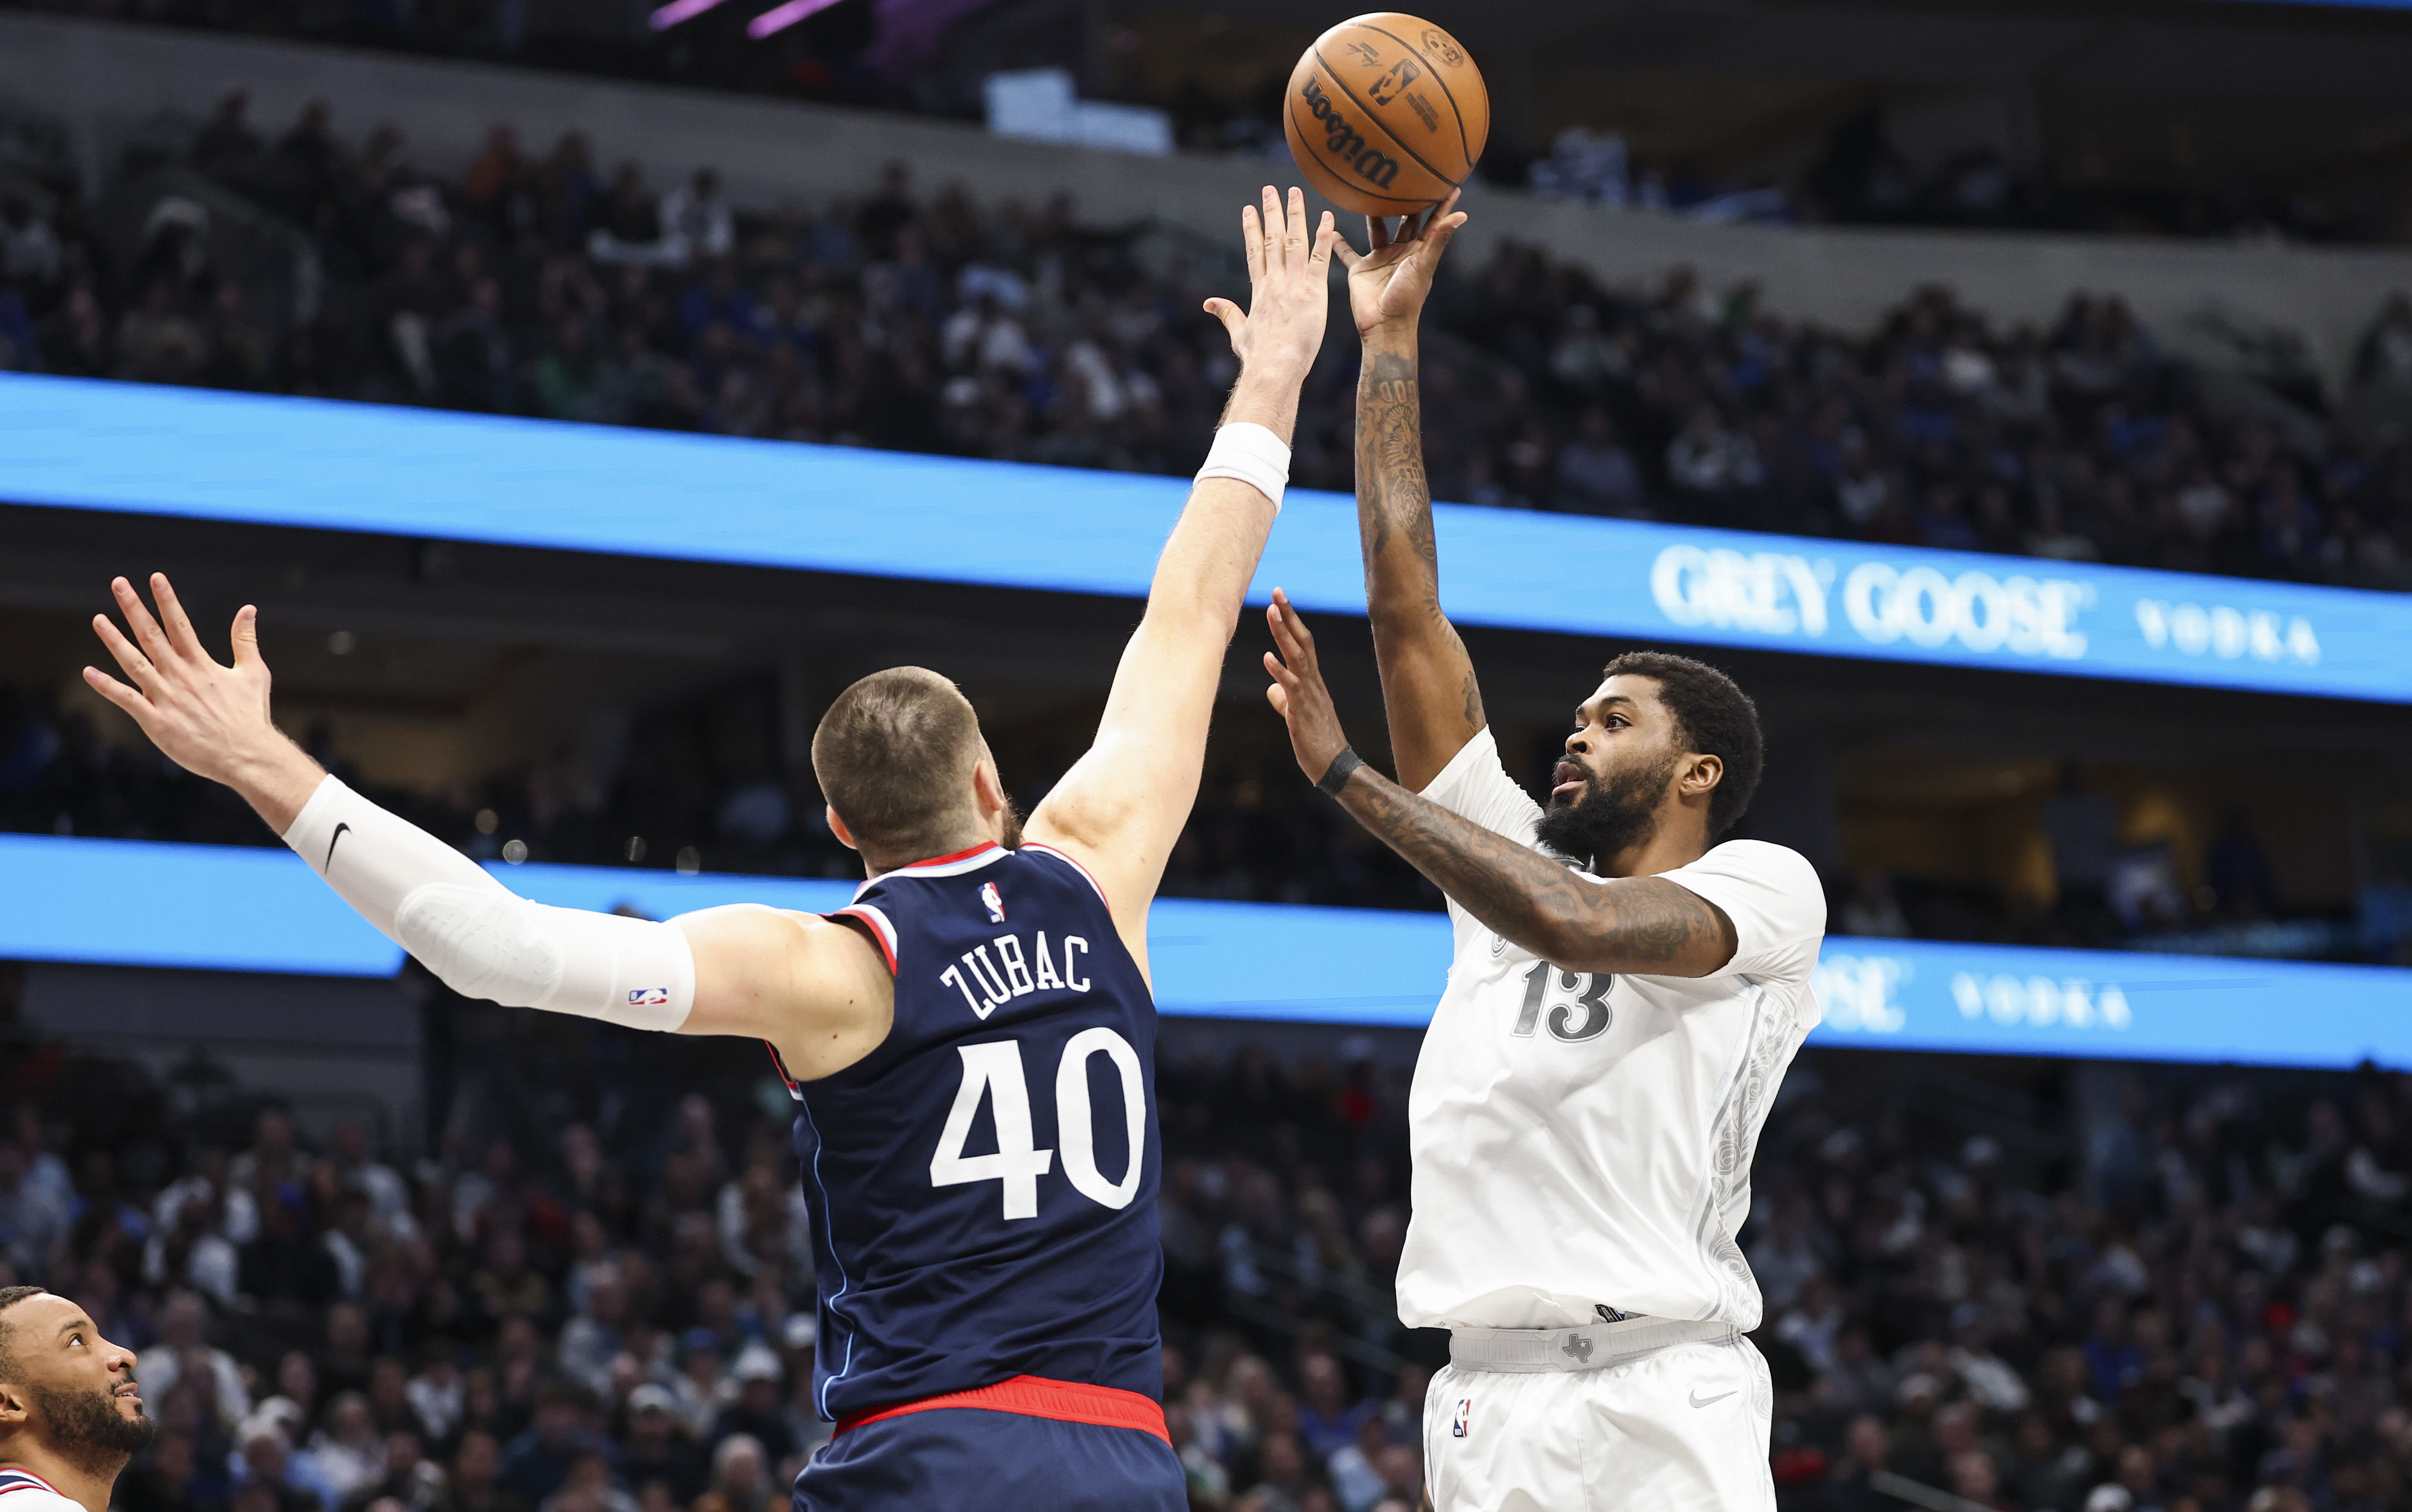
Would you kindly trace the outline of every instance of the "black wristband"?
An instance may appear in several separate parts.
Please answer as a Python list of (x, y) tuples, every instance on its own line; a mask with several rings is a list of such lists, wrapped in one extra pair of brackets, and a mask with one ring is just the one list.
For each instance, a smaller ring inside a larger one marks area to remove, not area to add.
[(1319, 790), (1335, 798), (1339, 797), (1351, 773), (1366, 763), (1348, 746), (1345, 746), (1331, 761), (1326, 771), (1316, 785)]

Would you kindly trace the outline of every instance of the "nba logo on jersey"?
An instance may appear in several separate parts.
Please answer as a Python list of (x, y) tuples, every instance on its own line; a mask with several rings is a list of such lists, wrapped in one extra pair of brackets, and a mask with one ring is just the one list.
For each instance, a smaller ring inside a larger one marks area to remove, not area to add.
[(668, 989), (663, 987), (630, 990), (627, 994), (628, 1006), (657, 1006), (665, 1005), (670, 1000)]
[(1451, 1431), (1454, 1437), (1463, 1438), (1468, 1436), (1471, 1402), (1470, 1398), (1460, 1399), (1454, 1415)]
[(1006, 911), (999, 892), (994, 883), (991, 881), (982, 883), (978, 895), (986, 908), (990, 921), (993, 923), (1003, 923), (1006, 919)]

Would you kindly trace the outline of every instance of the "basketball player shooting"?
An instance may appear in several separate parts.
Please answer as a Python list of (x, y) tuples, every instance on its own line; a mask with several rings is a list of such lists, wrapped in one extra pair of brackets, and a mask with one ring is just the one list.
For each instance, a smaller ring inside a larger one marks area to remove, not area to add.
[(1811, 866), (1788, 848), (1724, 837), (1747, 806), (1762, 766), (1756, 708), (1726, 675), (1693, 659), (1646, 651), (1619, 655), (1578, 707), (1544, 806), (1503, 769), (1467, 651), (1440, 608), (1436, 544), (1420, 447), (1417, 325), (1442, 249), (1462, 219), (1450, 202), (1392, 229), (1376, 219), (1366, 256), (1341, 250), (1364, 352), (1359, 392), (1357, 495), (1375, 645), (1399, 781), (1385, 779), (1348, 748), (1302, 618), (1277, 591), (1269, 693), (1307, 775), (1448, 895), (1455, 958), (1415, 1071), (1410, 1101), (1413, 1213), (1396, 1284), (1402, 1322), (1451, 1330), (1450, 1364), (1433, 1380), (1424, 1419), (1428, 1485), (1440, 1512), (1772, 1508), (1770, 1377), (1744, 1332), (1759, 1325), (1762, 1300), (1735, 1237), (1749, 1212), (1751, 1152), (1782, 1075), (1818, 1014), (1809, 983), (1824, 926), (1824, 893)]
[(459, 852), (352, 793), (275, 729), (252, 608), (235, 616), (232, 668), (214, 663), (163, 575), (152, 577), (155, 616), (125, 579), (112, 585), (127, 631), (102, 615), (94, 624), (128, 682), (86, 668), (87, 679), (185, 769), (229, 785), (355, 909), (463, 994), (647, 1029), (765, 1039), (801, 1106), (794, 1138), (811, 1211), (820, 1301), (816, 1402), (838, 1432), (798, 1478), (796, 1512), (978, 1505), (1009, 1512), (1186, 1508), (1185, 1478), (1161, 1413), (1155, 1029), (1144, 932), (1152, 896), (1194, 800), (1224, 655), (1281, 500), (1301, 387), (1324, 336), (1334, 232), (1329, 213), (1311, 231), (1300, 190), (1243, 212), (1251, 308), (1209, 300), (1242, 363), (1222, 427), (1157, 565), (1144, 616), (1124, 653), (1093, 747), (1039, 804), (1023, 832), (967, 699), (937, 673), (904, 667), (869, 676), (844, 692), (817, 726), (811, 754), (834, 832), (862, 854), (867, 879), (850, 906), (826, 917), (745, 905), (654, 922), (540, 905), (514, 895)]
[(0, 1287), (0, 1512), (109, 1512), (117, 1477), (131, 1458), (149, 1446), (156, 1432), (135, 1385), (135, 1353), (104, 1339), (95, 1322), (76, 1304), (36, 1285)]

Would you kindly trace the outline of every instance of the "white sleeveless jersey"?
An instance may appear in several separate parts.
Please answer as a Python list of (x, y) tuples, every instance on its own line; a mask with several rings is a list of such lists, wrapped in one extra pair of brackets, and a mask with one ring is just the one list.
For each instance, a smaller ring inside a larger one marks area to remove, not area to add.
[[(1397, 1282), (1400, 1319), (1410, 1327), (1556, 1328), (1601, 1320), (1600, 1309), (1669, 1319), (1727, 1321), (1747, 1331), (1761, 1321), (1762, 1298), (1735, 1239), (1749, 1211), (1754, 1145), (1782, 1077), (1819, 1012), (1809, 984), (1826, 920), (1822, 885), (1804, 857), (1773, 844), (1730, 840), (1666, 876), (1725, 910), (1740, 941), (1728, 966), (1709, 978), (1566, 974), (1504, 940), (1450, 903), (1456, 949), (1446, 989), (1421, 1049), (1411, 1092), (1412, 1213)], [(1462, 816), (1536, 849), (1540, 805), (1505, 772), (1487, 728), (1455, 756), (1423, 795)]]
[(14, 1467), (0, 1466), (0, 1512), (85, 1512), (81, 1505), (64, 1496), (46, 1480), (31, 1472)]

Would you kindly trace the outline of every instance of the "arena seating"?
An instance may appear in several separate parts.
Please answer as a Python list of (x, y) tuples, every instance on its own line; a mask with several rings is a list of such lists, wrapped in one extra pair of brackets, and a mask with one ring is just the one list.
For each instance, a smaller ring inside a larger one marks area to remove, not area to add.
[[(457, 183), (417, 172), (397, 131), (345, 141), (322, 107), (272, 137), (253, 125), (238, 94), (199, 128), (139, 133), (106, 193), (89, 205), (27, 176), (0, 178), (0, 366), (1175, 474), (1200, 457), (1231, 370), (1228, 347), (1198, 301), (1238, 278), (1226, 248), (1165, 226), (1084, 226), (1072, 203), (979, 205), (956, 185), (915, 185), (900, 168), (868, 197), (813, 204), (733, 206), (708, 169), (669, 186), (596, 160), (575, 133), (536, 151), (503, 127)], [(2350, 393), (2328, 393), (2300, 343), (2263, 330), (2188, 330), (2185, 360), (2157, 346), (2115, 298), (2077, 299), (2051, 330), (1993, 330), (1940, 287), (1902, 289), (1895, 316), (1864, 340), (1786, 321), (1759, 308), (1750, 288), (1711, 289), (1678, 271), (1653, 290), (1613, 288), (1534, 249), (1502, 243), (1486, 261), (1461, 260), (1436, 300), (1425, 362), (1428, 448), (1435, 493), (1466, 502), (2375, 586), (2401, 586), (2412, 517), (2412, 470), (2395, 421), (2412, 387), (2412, 306), (2390, 306), (2365, 336)], [(1331, 344), (1302, 418), (1295, 481), (1347, 489), (1353, 361), (1344, 338)]]
[[(15, 1041), (0, 1148), (0, 1284), (30, 1278), (70, 1292), (135, 1348), (164, 1440), (120, 1489), (127, 1512), (764, 1512), (826, 1428), (808, 1404), (812, 1286), (785, 1123), (758, 1097), (768, 1067), (699, 1041), (673, 1080), (648, 1042), (455, 1002), (436, 1157), (406, 1163), (357, 1119), (313, 1141), (276, 1099), (199, 1079), (160, 1087), (129, 1065)], [(2310, 1079), (2228, 1069), (2140, 1071), (2081, 1152), (2055, 1109), (1919, 1058), (1809, 1051), (1759, 1153), (1747, 1251), (1768, 1303), (1757, 1338), (1776, 1377), (1775, 1471), (1785, 1512), (1860, 1512), (1946, 1492), (1994, 1512), (2302, 1512), (2400, 1506), (2412, 1457), (2403, 1364), (2406, 1082), (2398, 1075)], [(1174, 1053), (1163, 1067), (1168, 1408), (1198, 1507), (1268, 1512), (1412, 1506), (1433, 1341), (1399, 1329), (1388, 1303), (1405, 1210), (1405, 1067), (1355, 1043), (1334, 1057)]]

